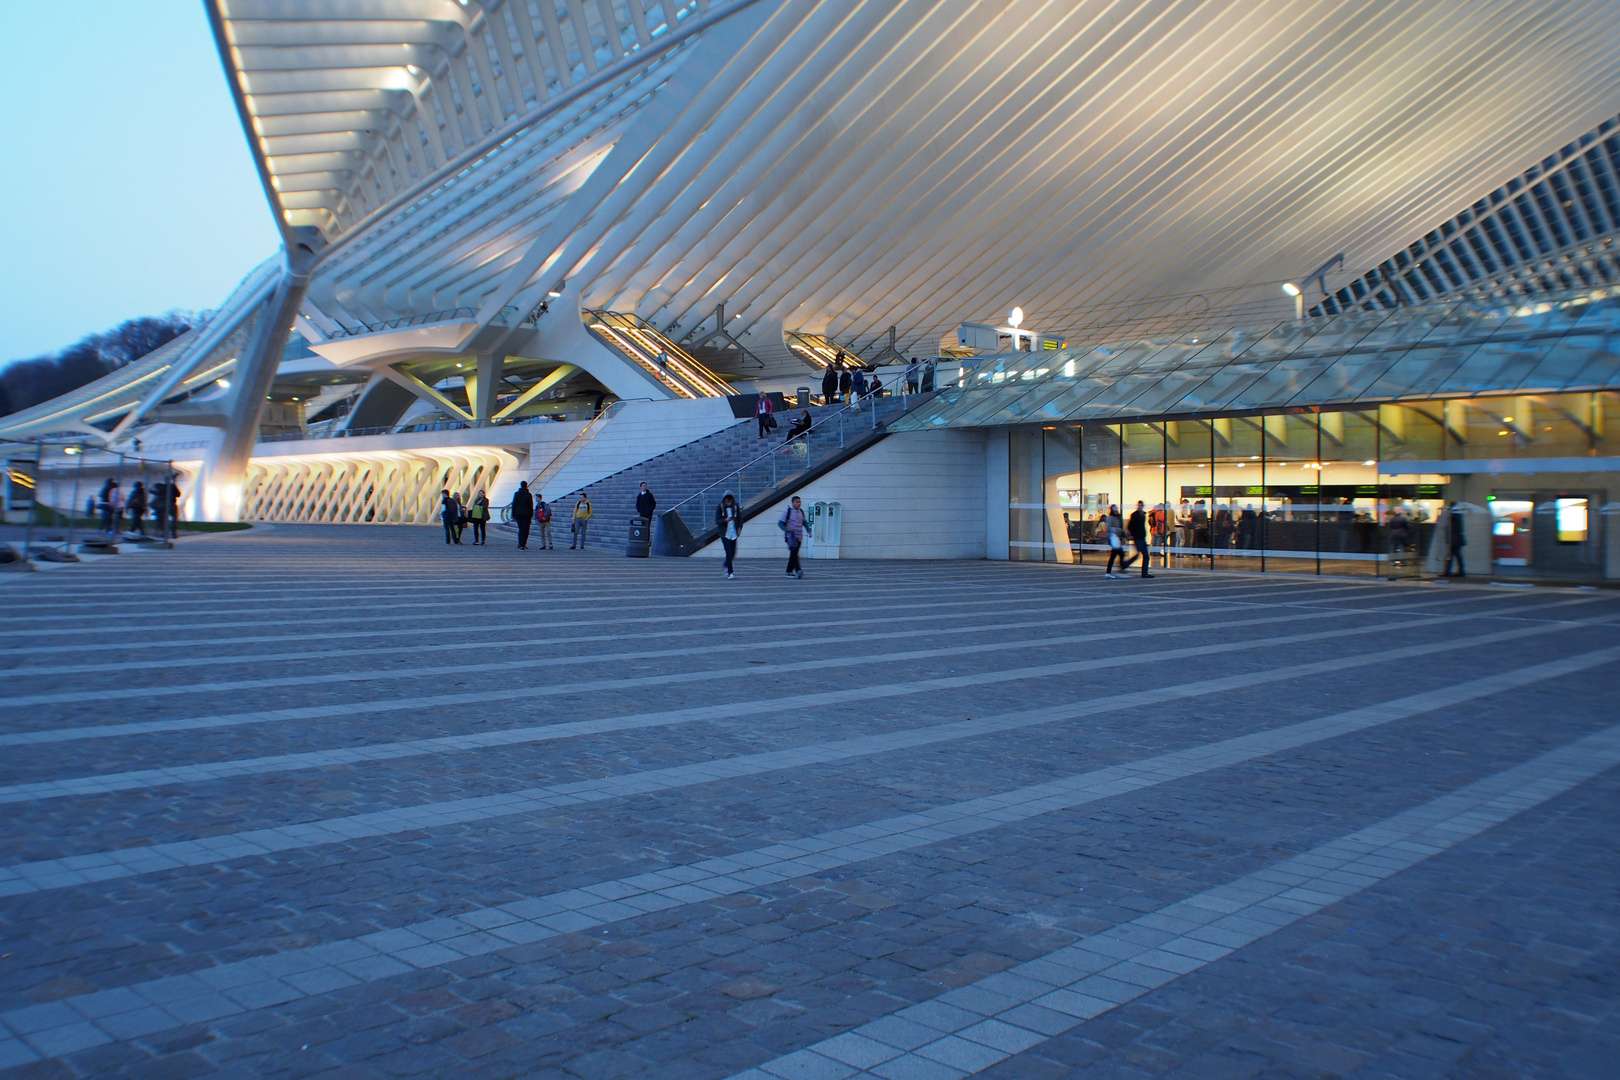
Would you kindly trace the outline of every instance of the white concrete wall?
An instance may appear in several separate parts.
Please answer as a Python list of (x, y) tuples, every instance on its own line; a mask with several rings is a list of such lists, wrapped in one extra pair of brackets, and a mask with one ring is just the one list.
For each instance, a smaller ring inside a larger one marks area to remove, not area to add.
[[(797, 492), (806, 506), (822, 500), (842, 502), (841, 558), (879, 559), (980, 559), (986, 556), (985, 434), (971, 429), (893, 434), (868, 450)], [(739, 558), (786, 558), (786, 550), (775, 522), (789, 503), (785, 499), (747, 522), (738, 549)], [(723, 557), (723, 548), (717, 541), (696, 553), (696, 557)], [(1005, 486), (1005, 465), (1000, 476)]]
[[(721, 398), (687, 400), (629, 401), (607, 420), (559, 474), (547, 482), (544, 494), (555, 499), (652, 457), (740, 422), (732, 413), (728, 399)], [(530, 461), (534, 474), (543, 470), (557, 451), (549, 455), (531, 451)]]

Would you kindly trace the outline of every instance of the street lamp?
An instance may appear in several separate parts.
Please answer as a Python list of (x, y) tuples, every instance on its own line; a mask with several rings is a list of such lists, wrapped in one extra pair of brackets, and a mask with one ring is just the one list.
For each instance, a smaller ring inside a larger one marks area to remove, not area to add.
[(1282, 284), (1282, 291), (1294, 299), (1296, 320), (1303, 320), (1304, 314), (1302, 293), (1298, 286), (1290, 282)]

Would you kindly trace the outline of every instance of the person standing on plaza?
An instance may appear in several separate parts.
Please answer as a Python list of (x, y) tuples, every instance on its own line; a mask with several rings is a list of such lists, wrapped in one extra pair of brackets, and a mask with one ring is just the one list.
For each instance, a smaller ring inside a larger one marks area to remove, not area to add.
[(457, 542), (456, 537), (456, 524), (459, 513), (459, 508), (448, 489), (442, 489), (441, 494), (441, 520), (444, 528), (445, 542), (447, 546)]
[(1123, 565), (1127, 567), (1139, 557), (1142, 563), (1140, 577), (1149, 578), (1154, 576), (1150, 572), (1151, 561), (1147, 539), (1147, 516), (1143, 500), (1139, 500), (1127, 523), (1127, 531), (1137, 552)]
[(823, 405), (832, 405), (838, 396), (839, 365), (835, 362), (824, 369), (821, 385)]
[(805, 535), (810, 531), (808, 521), (803, 510), (800, 496), (794, 496), (789, 507), (784, 511), (778, 523), (784, 535), (784, 540), (788, 547), (789, 555), (786, 570), (786, 576), (800, 578), (804, 577), (800, 562), (800, 549)]
[(734, 579), (734, 562), (742, 525), (740, 515), (740, 509), (733, 494), (727, 491), (717, 509), (715, 521), (725, 553), (724, 567), (727, 580)]
[(1109, 556), (1105, 569), (1105, 577), (1110, 578), (1117, 577), (1112, 571), (1116, 560), (1119, 560), (1122, 572), (1126, 565), (1123, 540), (1124, 530), (1118, 507), (1111, 504), (1104, 520), (1106, 541), (1109, 546)]
[(468, 509), (468, 517), (473, 529), (474, 537), (473, 546), (487, 546), (487, 524), (490, 514), (490, 505), (485, 491), (480, 489)]
[(640, 490), (635, 501), (636, 515), (651, 524), (656, 508), (656, 500), (647, 483), (643, 482), (640, 486)]
[(582, 493), (573, 511), (572, 526), (574, 541), (571, 545), (570, 550), (585, 550), (588, 525), (593, 515), (593, 509), (586, 493)]
[(138, 532), (141, 536), (145, 537), (144, 519), (148, 506), (148, 495), (141, 481), (136, 481), (131, 492), (127, 506), (132, 530)]
[(467, 522), (467, 508), (460, 497), (459, 493), (452, 493), (451, 497), (454, 505), (454, 543), (460, 546)]
[(526, 550), (534, 515), (534, 499), (528, 488), (528, 481), (520, 481), (519, 489), (514, 493), (510, 507), (512, 521), (516, 524), (518, 532), (518, 546), (520, 550)]
[(1447, 516), (1448, 530), (1448, 555), (1445, 566), (1443, 576), (1452, 577), (1452, 565), (1455, 561), (1457, 571), (1455, 576), (1467, 577), (1462, 549), (1466, 546), (1466, 533), (1463, 510), (1460, 503), (1454, 501), (1451, 505)]
[(553, 508), (544, 498), (543, 493), (537, 493), (534, 511), (534, 518), (540, 529), (539, 541), (541, 549), (554, 550), (552, 535)]

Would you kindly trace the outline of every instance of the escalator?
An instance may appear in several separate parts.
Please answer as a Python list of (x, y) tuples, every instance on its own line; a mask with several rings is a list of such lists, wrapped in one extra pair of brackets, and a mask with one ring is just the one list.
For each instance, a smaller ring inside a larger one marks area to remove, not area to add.
[(589, 309), (585, 314), (587, 328), (605, 343), (642, 369), (678, 397), (689, 399), (732, 396), (732, 389), (727, 382), (650, 324), (633, 314)]

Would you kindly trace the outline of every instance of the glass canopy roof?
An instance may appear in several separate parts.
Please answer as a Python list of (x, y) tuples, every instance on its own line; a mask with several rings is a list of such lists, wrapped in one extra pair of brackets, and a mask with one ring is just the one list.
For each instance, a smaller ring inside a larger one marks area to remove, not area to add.
[(1353, 406), (1416, 399), (1620, 389), (1620, 289), (1598, 288), (1526, 300), (1456, 300), (1235, 328), (1224, 333), (1115, 342), (1050, 351), (964, 360), (961, 381), (889, 426), (892, 431), (1091, 420), (1124, 421), (1191, 415), (1239, 414), (1293, 408)]

